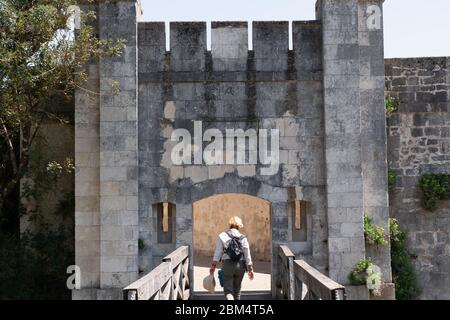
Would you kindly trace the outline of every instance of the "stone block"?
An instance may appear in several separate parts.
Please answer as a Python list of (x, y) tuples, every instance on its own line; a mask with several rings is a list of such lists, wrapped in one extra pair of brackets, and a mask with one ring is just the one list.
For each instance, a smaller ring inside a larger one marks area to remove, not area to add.
[(211, 48), (213, 67), (213, 71), (246, 71), (247, 67), (248, 43), (248, 30), (246, 22), (239, 23), (228, 22), (224, 23), (214, 22), (212, 23)]
[(75, 225), (78, 226), (98, 226), (100, 223), (100, 216), (99, 212), (75, 212)]
[(98, 194), (99, 189), (98, 187), (98, 183), (93, 182), (89, 181), (88, 182), (78, 181), (75, 185), (75, 195), (78, 197), (88, 196), (87, 197)]
[(171, 67), (173, 71), (203, 71), (205, 67), (205, 57), (204, 53), (206, 50), (206, 24), (201, 22), (197, 23), (191, 22), (172, 22), (170, 25), (171, 60)]
[(346, 292), (347, 300), (370, 300), (370, 296), (369, 291), (366, 286), (346, 286)]
[(100, 239), (100, 231), (98, 226), (77, 226), (79, 225), (75, 226), (75, 238), (79, 241), (99, 241)]
[(256, 71), (286, 71), (288, 67), (288, 53), (289, 45), (288, 22), (253, 22), (253, 49), (255, 57), (255, 67)]
[(185, 176), (186, 178), (190, 178), (193, 182), (194, 184), (200, 182), (204, 181), (208, 179), (208, 167), (206, 166), (187, 166), (185, 169)]
[(78, 153), (94, 153), (99, 151), (99, 140), (97, 137), (89, 138), (80, 138), (76, 137), (75, 142), (75, 152)]
[(100, 170), (100, 179), (102, 182), (111, 181), (127, 181), (127, 168), (125, 167), (102, 167)]
[(370, 294), (370, 300), (395, 300), (395, 284), (393, 283), (384, 283), (382, 289), (381, 294), (380, 296), (376, 296), (372, 294)]
[(347, 238), (343, 237), (341, 238), (329, 238), (328, 242), (329, 250), (332, 253), (349, 253), (351, 250), (350, 238)]
[(90, 195), (92, 196), (77, 196), (75, 197), (76, 205), (76, 211), (79, 212), (94, 212), (99, 211), (100, 202), (99, 197), (95, 195)]
[(239, 165), (235, 168), (237, 168), (237, 172), (240, 177), (252, 177), (256, 176), (256, 169), (255, 165)]

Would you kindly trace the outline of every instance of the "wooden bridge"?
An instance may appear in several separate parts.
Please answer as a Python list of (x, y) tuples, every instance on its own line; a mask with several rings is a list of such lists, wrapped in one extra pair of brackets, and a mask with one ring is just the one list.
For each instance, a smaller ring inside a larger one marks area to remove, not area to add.
[[(335, 282), (308, 264), (303, 260), (296, 260), (295, 256), (287, 246), (282, 245), (278, 247), (277, 261), (276, 288), (274, 299), (289, 300), (346, 300), (345, 287)], [(192, 297), (189, 274), (190, 259), (188, 246), (182, 246), (163, 259), (161, 264), (145, 275), (125, 288), (123, 290), (125, 300), (186, 300), (197, 297)], [(261, 295), (255, 295), (246, 297), (244, 292), (241, 299), (261, 299)], [(198, 299), (208, 299), (208, 294), (204, 294)], [(211, 295), (211, 298), (218, 297)]]

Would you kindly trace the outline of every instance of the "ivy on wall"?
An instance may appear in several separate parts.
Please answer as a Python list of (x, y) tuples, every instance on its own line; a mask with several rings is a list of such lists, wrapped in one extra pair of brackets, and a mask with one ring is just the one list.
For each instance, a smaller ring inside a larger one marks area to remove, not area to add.
[(421, 203), (424, 209), (431, 211), (435, 211), (438, 207), (440, 199), (441, 200), (450, 198), (450, 175), (436, 174), (425, 174), (419, 181), (418, 186), (422, 193), (422, 199)]
[[(409, 300), (415, 298), (420, 292), (417, 282), (417, 275), (412, 260), (412, 256), (408, 251), (406, 245), (406, 240), (407, 232), (400, 227), (396, 219), (389, 219), (389, 236), (388, 238), (383, 228), (374, 224), (367, 214), (364, 214), (364, 231), (366, 242), (372, 245), (388, 245), (390, 239), (391, 251), (391, 263), (393, 279), (396, 290), (396, 299), (401, 300)], [(358, 262), (354, 267), (349, 275), (349, 280), (352, 285), (366, 285), (374, 295), (380, 294), (381, 286), (381, 274), (378, 267), (373, 264), (371, 258), (367, 258)]]
[(407, 300), (414, 299), (420, 292), (417, 282), (417, 275), (412, 262), (412, 258), (406, 247), (406, 238), (407, 234), (405, 230), (400, 227), (396, 219), (389, 219), (391, 247), (391, 262), (393, 281), (395, 285), (396, 299), (399, 300)]
[(385, 101), (386, 115), (389, 116), (393, 113), (397, 112), (399, 104), (398, 100), (391, 96), (387, 96), (385, 99)]
[(394, 170), (393, 171), (390, 167), (388, 170), (388, 191), (391, 192), (393, 191), (397, 180), (397, 175)]

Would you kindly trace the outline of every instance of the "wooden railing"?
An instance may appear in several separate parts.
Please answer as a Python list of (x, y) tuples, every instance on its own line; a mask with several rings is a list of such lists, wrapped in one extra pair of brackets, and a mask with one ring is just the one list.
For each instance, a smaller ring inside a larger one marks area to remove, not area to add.
[(345, 287), (337, 283), (314, 268), (304, 261), (302, 260), (294, 260), (294, 267), (295, 289), (295, 300), (345, 300), (346, 297), (345, 292)]
[(186, 300), (190, 298), (189, 265), (190, 261), (189, 256), (189, 246), (181, 246), (169, 255), (162, 259), (163, 262), (150, 272), (125, 288), (123, 290), (125, 300)]
[(293, 263), (295, 259), (295, 256), (287, 246), (281, 245), (278, 249), (277, 261), (278, 271), (277, 279), (276, 284), (277, 287), (276, 294), (277, 299), (286, 300), (295, 300), (295, 286), (293, 269), (294, 267)]
[(287, 246), (279, 246), (278, 259), (278, 269), (277, 296), (278, 299), (294, 300), (346, 300), (345, 287), (337, 283), (311, 266), (303, 260), (295, 260), (295, 256)]

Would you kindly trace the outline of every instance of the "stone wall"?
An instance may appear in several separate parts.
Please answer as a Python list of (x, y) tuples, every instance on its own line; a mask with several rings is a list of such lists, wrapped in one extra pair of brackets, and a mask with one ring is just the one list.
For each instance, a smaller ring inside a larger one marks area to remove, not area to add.
[(417, 187), (418, 180), (424, 173), (450, 174), (450, 58), (418, 58), (416, 59), (386, 59), (386, 93), (399, 101), (398, 111), (388, 118), (388, 158), (390, 166), (398, 176), (394, 191), (390, 194), (390, 216), (398, 219), (400, 225), (408, 230), (408, 248), (415, 258), (414, 262), (422, 291), (419, 298), (424, 299), (450, 299), (450, 201), (443, 201), (436, 213), (422, 209), (420, 202), (420, 193)]

